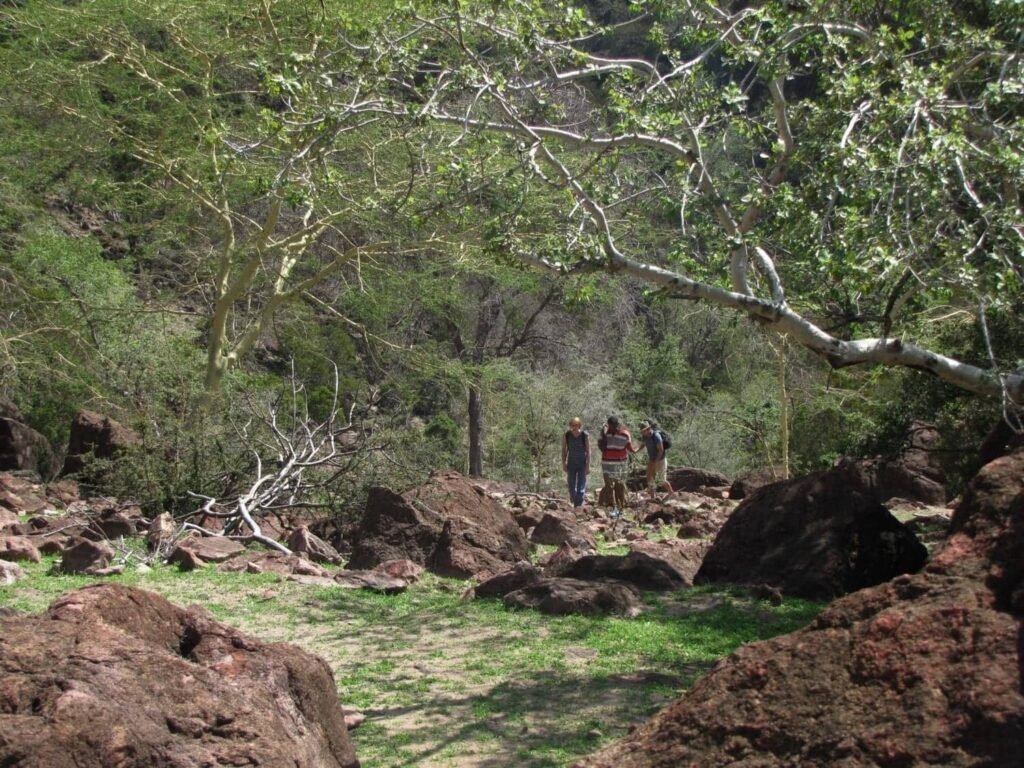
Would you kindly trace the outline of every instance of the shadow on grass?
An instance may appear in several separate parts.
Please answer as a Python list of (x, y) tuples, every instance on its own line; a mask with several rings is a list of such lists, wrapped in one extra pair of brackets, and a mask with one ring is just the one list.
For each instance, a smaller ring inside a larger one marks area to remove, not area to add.
[(460, 601), (455, 594), (387, 597), (318, 592), (306, 621), (333, 627), (321, 641), (361, 648), (355, 657), (335, 659), (344, 700), (362, 697), (367, 723), (353, 734), (357, 752), (366, 764), (396, 766), (563, 766), (622, 736), (678, 696), (721, 657), (743, 643), (779, 635), (806, 624), (821, 607), (806, 603), (772, 609), (736, 591), (689, 590), (662, 596), (647, 596), (653, 607), (639, 619), (600, 617), (552, 617), (529, 611), (506, 610), (499, 601)]

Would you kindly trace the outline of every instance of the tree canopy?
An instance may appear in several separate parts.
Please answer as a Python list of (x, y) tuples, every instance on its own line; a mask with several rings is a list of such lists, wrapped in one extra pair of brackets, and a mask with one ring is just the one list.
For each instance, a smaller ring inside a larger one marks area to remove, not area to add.
[[(987, 311), (1016, 305), (1021, 298), (1024, 170), (1020, 96), (1024, 81), (1018, 8), (1015, 4), (762, 2), (736, 8), (711, 2), (599, 4), (521, 2), (507, 5), (460, 3), (437, 12), (409, 11), (364, 51), (394, 96), (381, 99), (384, 112), (452, 126), (451, 147), (483, 135), (518, 162), (514, 176), (522, 188), (547, 184), (564, 194), (556, 219), (538, 220), (508, 210), (494, 230), (494, 248), (556, 273), (602, 269), (630, 274), (667, 295), (728, 306), (790, 337), (838, 367), (868, 363), (918, 368), (975, 393), (1022, 398), (1016, 351), (990, 348), (987, 359), (961, 361), (919, 342), (935, 337), (933, 326), (971, 314), (984, 332)], [(507, 188), (509, 170), (490, 170), (492, 182)]]

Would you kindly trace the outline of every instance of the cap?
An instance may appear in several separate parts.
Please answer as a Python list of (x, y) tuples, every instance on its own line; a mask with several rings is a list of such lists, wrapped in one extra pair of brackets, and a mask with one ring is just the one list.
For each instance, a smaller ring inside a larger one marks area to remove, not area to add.
[(618, 426), (619, 422), (618, 418), (610, 414), (607, 418), (607, 424), (611, 426)]

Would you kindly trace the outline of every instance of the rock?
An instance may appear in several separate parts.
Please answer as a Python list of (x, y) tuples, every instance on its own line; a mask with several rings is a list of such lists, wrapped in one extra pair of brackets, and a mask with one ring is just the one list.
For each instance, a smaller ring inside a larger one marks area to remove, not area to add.
[(644, 540), (630, 544), (630, 549), (666, 563), (676, 572), (682, 576), (687, 585), (691, 585), (711, 545), (707, 540), (686, 541), (682, 540), (669, 540), (658, 542)]
[(518, 561), (528, 558), (529, 546), (525, 536), (508, 511), (481, 488), (455, 472), (437, 472), (424, 484), (401, 495), (384, 488), (371, 488), (362, 522), (354, 535), (352, 554), (346, 568), (371, 569), (388, 560), (407, 559), (441, 575), (467, 577), (482, 571), (499, 572)]
[(644, 609), (640, 593), (630, 585), (615, 581), (593, 582), (560, 577), (543, 579), (539, 582), (504, 595), (504, 603), (510, 607), (536, 609), (543, 613), (558, 615), (592, 615), (611, 614), (629, 617), (637, 616)]
[(524, 532), (536, 527), (545, 516), (546, 510), (539, 504), (535, 502), (523, 508), (515, 508), (511, 510), (513, 517), (516, 522)]
[(540, 570), (530, 563), (525, 561), (516, 564), (511, 568), (488, 579), (477, 585), (474, 590), (474, 596), (480, 598), (503, 597), (509, 593), (526, 588), (540, 582), (543, 578)]
[(177, 563), (182, 570), (190, 570), (208, 563), (220, 563), (237, 556), (245, 551), (245, 547), (238, 542), (227, 538), (215, 536), (202, 536), (195, 534), (190, 534), (178, 541), (176, 547), (168, 558), (168, 563)]
[(1020, 682), (1024, 651), (1024, 491), (1024, 453), (1020, 450), (987, 464), (971, 482), (954, 515), (949, 539), (920, 573), (898, 577), (838, 599), (807, 628), (773, 640), (745, 645), (721, 662), (682, 697), (630, 735), (576, 764), (580, 768), (746, 765), (770, 768), (797, 766), (1017, 766), (1024, 751), (1024, 694)]
[(739, 584), (764, 583), (779, 588), (787, 595), (826, 600), (921, 569), (927, 557), (927, 549), (877, 501), (872, 472), (859, 464), (845, 464), (813, 475), (767, 486), (743, 500), (724, 524), (696, 576), (695, 583), (727, 582)]
[(291, 766), (295, 768), (357, 768), (358, 762), (349, 738), (332, 673), (325, 662), (291, 645), (262, 643), (218, 622), (201, 608), (180, 609), (155, 594), (106, 583), (77, 590), (57, 600), (44, 615), (0, 617), (0, 658), (4, 658), (4, 676), (0, 686), (0, 764), (55, 768), (92, 768), (129, 767), (194, 768), (198, 766)]
[(530, 534), (529, 540), (537, 544), (560, 546), (573, 536), (585, 536), (572, 513), (562, 512), (548, 512), (544, 513)]
[(27, 470), (38, 473), (47, 478), (54, 476), (59, 468), (55, 453), (47, 438), (27, 424), (19, 409), (10, 401), (0, 398), (0, 470)]
[(525, 537), (519, 527), (514, 528), (519, 535), (512, 540), (502, 535), (504, 531), (497, 531), (462, 517), (454, 517), (447, 519), (428, 567), (432, 572), (442, 576), (468, 578), (482, 571), (497, 573), (504, 570), (507, 566), (528, 558), (528, 549)]
[(0, 536), (0, 560), (15, 562), (21, 561), (37, 563), (41, 561), (41, 556), (39, 551), (29, 538), (21, 536)]
[(589, 536), (578, 538), (571, 538), (559, 547), (559, 549), (543, 558), (538, 562), (546, 576), (550, 577), (563, 575), (575, 561), (586, 555), (595, 554), (595, 548), (591, 538)]
[(16, 563), (0, 559), (0, 585), (7, 585), (12, 584), (23, 579), (27, 576), (23, 568)]
[(82, 538), (72, 539), (63, 551), (59, 568), (60, 572), (67, 574), (83, 573), (90, 574), (107, 567), (116, 554), (113, 548), (107, 542), (97, 542)]
[(323, 564), (341, 565), (342, 559), (339, 553), (329, 544), (315, 535), (305, 526), (301, 526), (293, 531), (288, 541), (288, 546), (293, 552), (306, 554), (311, 561)]
[(141, 440), (136, 432), (105, 416), (91, 411), (83, 410), (76, 415), (72, 422), (66, 458), (61, 473), (67, 475), (81, 472), (90, 458), (111, 459), (140, 444)]
[(632, 551), (625, 555), (587, 555), (578, 559), (562, 572), (565, 577), (579, 580), (590, 581), (613, 579), (631, 584), (642, 590), (661, 591), (671, 591), (691, 585), (685, 575), (665, 558), (640, 551)]
[(508, 557), (503, 559), (509, 565), (526, 558), (529, 552), (529, 545), (523, 531), (511, 516), (510, 512), (494, 499), (480, 486), (469, 481), (456, 471), (434, 472), (426, 483), (403, 494), (412, 501), (421, 503), (441, 515), (443, 519), (463, 518), (481, 529), (489, 531), (497, 538), (507, 542), (501, 549), (508, 552)]
[(405, 559), (426, 566), (432, 557), (443, 528), (443, 516), (420, 504), (416, 504), (390, 489), (372, 486), (369, 491), (365, 513), (352, 541), (352, 554), (346, 567), (357, 569), (370, 569), (388, 560)]
[(730, 488), (730, 480), (723, 475), (713, 471), (689, 467), (671, 467), (667, 473), (667, 479), (674, 491), (701, 492), (709, 488), (715, 489)]

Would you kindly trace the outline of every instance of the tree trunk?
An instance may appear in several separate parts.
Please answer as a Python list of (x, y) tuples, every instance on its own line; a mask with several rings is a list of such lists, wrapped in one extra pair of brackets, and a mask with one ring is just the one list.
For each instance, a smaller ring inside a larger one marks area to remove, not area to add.
[(469, 476), (479, 478), (483, 477), (482, 441), (483, 423), (483, 413), (481, 392), (479, 387), (476, 383), (469, 385), (468, 408), (469, 436)]

